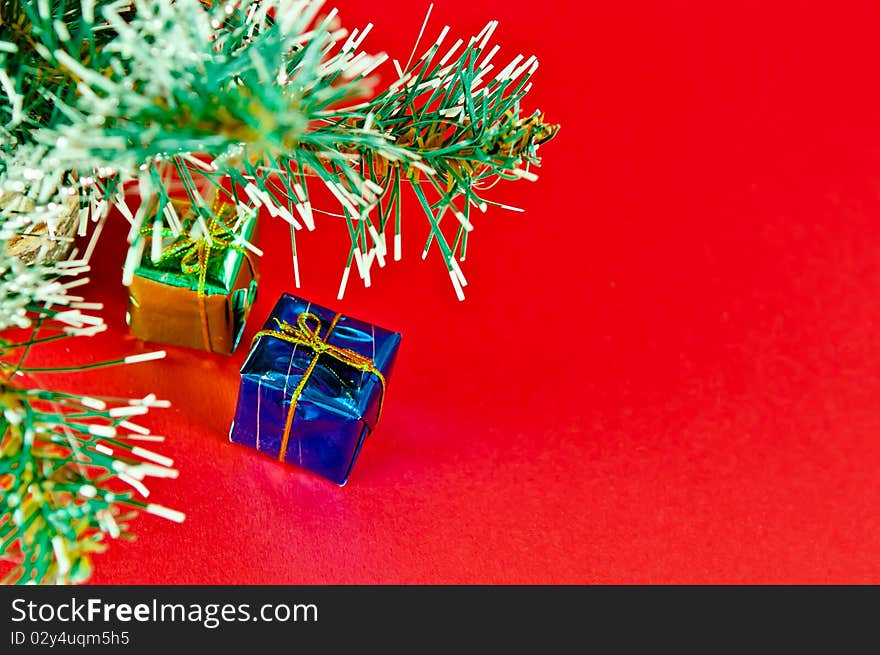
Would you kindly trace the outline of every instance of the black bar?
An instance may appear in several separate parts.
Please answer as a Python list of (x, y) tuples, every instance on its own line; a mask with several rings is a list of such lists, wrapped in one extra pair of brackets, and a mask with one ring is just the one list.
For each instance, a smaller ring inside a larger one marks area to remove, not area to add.
[(479, 646), (495, 654), (504, 646), (541, 652), (586, 652), (602, 646), (600, 653), (638, 646), (656, 653), (661, 646), (693, 644), (714, 650), (723, 645), (791, 647), (796, 642), (838, 650), (851, 638), (865, 646), (875, 643), (880, 587), (576, 587), (386, 586), (354, 587), (286, 586), (213, 587), (177, 586), (55, 587), (0, 587), (0, 654), (68, 648), (125, 652), (179, 652), (187, 643), (224, 652), (254, 653), (335, 652), (350, 648), (379, 648), (381, 652), (437, 652), (435, 647), (471, 652)]

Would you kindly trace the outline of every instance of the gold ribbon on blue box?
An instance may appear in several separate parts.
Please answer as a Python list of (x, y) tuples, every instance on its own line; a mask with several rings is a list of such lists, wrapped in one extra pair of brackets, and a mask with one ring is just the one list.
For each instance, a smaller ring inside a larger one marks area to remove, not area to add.
[(251, 350), (241, 370), (241, 383), (236, 413), (230, 432), (230, 441), (248, 446), (282, 461), (304, 468), (341, 485), (346, 482), (366, 438), (374, 429), (381, 413), (386, 384), (399, 346), (401, 335), (284, 293), (263, 328), (255, 337)]
[(177, 236), (162, 230), (163, 247), (158, 261), (152, 262), (149, 241), (154, 237), (152, 229), (146, 228), (143, 234), (148, 244), (129, 288), (129, 308), (127, 319), (133, 334), (145, 340), (227, 354), (232, 353), (239, 341), (256, 294), (257, 279), (254, 261), (241, 243), (252, 239), (256, 224), (256, 215), (244, 218), (233, 232), (231, 225), (236, 213), (232, 203), (215, 201), (214, 212), (220, 219), (208, 221), (208, 234), (191, 234), (197, 218), (191, 208), (182, 218), (183, 232)]

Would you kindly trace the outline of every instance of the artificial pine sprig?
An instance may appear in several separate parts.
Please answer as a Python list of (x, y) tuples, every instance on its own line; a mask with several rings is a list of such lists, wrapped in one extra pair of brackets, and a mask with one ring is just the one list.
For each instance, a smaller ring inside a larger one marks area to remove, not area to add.
[[(45, 389), (35, 383), (33, 375), (62, 371), (73, 372), (109, 365), (124, 365), (163, 357), (164, 351), (135, 355), (108, 362), (36, 368), (26, 366), (26, 354), (32, 347), (70, 337), (70, 322), (78, 323), (71, 314), (55, 311), (36, 318), (30, 336), (18, 342), (4, 339), (0, 344), (0, 441), (0, 563), (2, 583), (64, 583), (85, 581), (91, 570), (91, 555), (105, 550), (107, 538), (128, 537), (127, 524), (141, 510), (175, 521), (183, 521), (183, 514), (146, 500), (150, 493), (143, 481), (150, 477), (177, 478), (172, 460), (141, 445), (164, 440), (131, 419), (168, 404), (152, 395), (136, 400), (97, 398)], [(63, 328), (41, 336), (43, 325)]]
[[(348, 33), (338, 25), (334, 10), (321, 15), (322, 2), (311, 0), (241, 0), (232, 3), (156, 0), (94, 2), (75, 20), (76, 1), (44, 0), (28, 13), (46, 65), (67, 75), (66, 94), (47, 87), (39, 93), (54, 100), (51, 121), (31, 135), (36, 147), (29, 162), (6, 175), (6, 183), (49, 170), (66, 172), (80, 193), (118, 206), (131, 223), (131, 249), (123, 278), (127, 283), (143, 252), (143, 223), (179, 232), (182, 227), (171, 200), (170, 179), (182, 184), (205, 230), (212, 212), (204, 190), (232, 179), (229, 195), (243, 214), (262, 207), (291, 224), (295, 277), (299, 281), (295, 230), (316, 227), (308, 187), (318, 181), (336, 197), (352, 238), (339, 295), (343, 294), (352, 262), (368, 287), (372, 263), (385, 264), (387, 233), (394, 231), (394, 259), (401, 258), (401, 190), (411, 186), (431, 228), (424, 252), (436, 241), (459, 298), (466, 283), (458, 262), (465, 256), (472, 207), (484, 212), (489, 204), (503, 205), (480, 195), (498, 179), (536, 179), (530, 167), (538, 163), (537, 147), (556, 133), (537, 113), (522, 117), (520, 108), (538, 61), (520, 55), (493, 75), (497, 46), (487, 50), (496, 21), (466, 42), (460, 40), (441, 55), (448, 29), (405, 71), (396, 60), (397, 80), (374, 98), (351, 104), (365, 95), (369, 75), (388, 59), (384, 54), (372, 56), (359, 49), (371, 27)], [(122, 183), (135, 179), (143, 203), (134, 215), (127, 210)], [(81, 56), (90, 31), (100, 31), (105, 44)], [(442, 223), (446, 213), (457, 219), (454, 243), (445, 238)], [(21, 97), (9, 93), (8, 105), (21, 104)]]
[[(455, 243), (460, 249), (459, 259), (465, 258), (467, 233), (474, 228), (469, 218), (471, 206), (485, 212), (488, 203), (515, 209), (480, 197), (480, 186), (497, 179), (537, 179), (527, 167), (538, 164), (537, 147), (554, 136), (559, 126), (546, 124), (538, 111), (522, 119), (518, 105), (531, 87), (530, 78), (538, 66), (536, 58), (518, 56), (490, 78), (497, 46), (486, 52), (487, 44), (498, 23), (493, 20), (459, 52), (463, 42), (460, 38), (440, 57), (440, 48), (449, 30), (448, 26), (422, 56), (405, 71), (394, 61), (399, 78), (386, 90), (364, 105), (327, 116), (328, 126), (302, 136), (303, 149), (320, 152), (327, 133), (332, 134), (331, 143), (343, 153), (354, 152), (358, 155), (353, 164), (345, 158), (314, 157), (304, 163), (295, 152), (301, 168), (311, 165), (328, 185), (333, 184), (355, 191), (346, 199), (357, 199), (357, 190), (364, 185), (376, 193), (376, 202), (360, 209), (340, 199), (347, 218), (359, 218), (357, 227), (349, 223), (353, 243), (348, 265), (354, 257), (362, 277), (369, 283), (369, 269), (374, 257), (384, 266), (386, 227), (394, 222), (394, 260), (401, 258), (401, 182), (409, 182), (432, 227), (423, 254), (423, 259), (435, 238), (459, 298), (463, 298), (464, 275), (439, 223), (449, 211), (459, 222)], [(349, 136), (358, 130), (382, 135), (387, 143), (376, 144)], [(424, 188), (436, 193), (437, 200), (430, 204)], [(340, 291), (341, 298), (347, 278), (347, 268)], [(316, 164), (329, 159), (331, 163), (323, 168)]]
[(115, 34), (109, 25), (95, 19), (95, 2), (37, 2), (26, 0), (3, 0), (0, 4), (0, 86), (6, 99), (0, 103), (0, 145), (16, 146), (32, 143), (35, 130), (58, 122), (62, 117), (60, 113), (65, 105), (56, 100), (69, 101), (76, 92), (74, 80), (68, 71), (52, 57), (52, 51), (60, 47), (68, 49), (70, 55), (81, 61), (92, 61)]
[[(149, 493), (143, 481), (148, 477), (177, 477), (170, 460), (144, 447), (143, 443), (163, 440), (132, 420), (152, 408), (168, 405), (151, 395), (139, 400), (92, 398), (44, 388), (40, 382), (47, 373), (83, 371), (100, 366), (129, 364), (161, 357), (163, 352), (129, 356), (114, 361), (35, 368), (27, 363), (33, 349), (64, 339), (93, 336), (107, 328), (100, 316), (101, 304), (90, 302), (74, 293), (87, 282), (88, 263), (76, 257), (58, 262), (33, 261), (27, 263), (0, 248), (0, 509), (0, 581), (7, 583), (63, 583), (84, 581), (91, 571), (91, 556), (105, 548), (107, 539), (127, 535), (127, 522), (141, 510), (180, 521), (183, 514), (146, 501)], [(19, 234), (23, 213), (29, 212), (19, 193), (10, 198), (0, 195), (0, 206), (10, 211), (0, 226), (0, 234)]]
[(105, 550), (107, 538), (128, 537), (128, 523), (140, 510), (177, 521), (183, 520), (183, 514), (144, 500), (150, 493), (142, 481), (149, 477), (178, 477), (171, 460), (139, 444), (162, 439), (128, 418), (166, 404), (151, 397), (111, 405), (105, 400), (34, 388), (22, 388), (7, 380), (0, 383), (0, 404), (3, 408), (0, 424), (0, 497), (4, 509), (0, 516), (0, 559), (7, 561), (3, 583), (58, 583), (81, 582), (90, 575), (92, 554)]

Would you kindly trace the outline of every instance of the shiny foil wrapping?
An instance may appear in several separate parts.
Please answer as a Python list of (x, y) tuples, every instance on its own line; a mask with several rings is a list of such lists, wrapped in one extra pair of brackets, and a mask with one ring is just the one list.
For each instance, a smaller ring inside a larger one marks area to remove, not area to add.
[[(227, 354), (232, 353), (238, 344), (257, 291), (257, 278), (251, 261), (241, 252), (231, 249), (218, 253), (213, 253), (208, 263), (203, 308), (198, 294), (198, 275), (182, 273), (179, 261), (170, 261), (158, 264), (151, 262), (148, 247), (129, 287), (129, 309), (126, 317), (132, 333), (143, 340)], [(249, 241), (255, 228), (256, 217), (250, 217), (242, 228), (242, 236)], [(207, 324), (208, 344), (205, 339), (203, 321)]]
[[(315, 473), (340, 485), (345, 484), (366, 437), (372, 432), (378, 419), (382, 386), (376, 374), (359, 371), (323, 353), (297, 399), (284, 461)], [(230, 431), (230, 440), (253, 448), (275, 458), (279, 458), (285, 425), (293, 394), (315, 354), (310, 347), (286, 342), (268, 335), (257, 337), (241, 370), (241, 384), (236, 412)], [(264, 330), (273, 330), (277, 327), (276, 319), (294, 325), (302, 312), (309, 312), (320, 318), (322, 326), (320, 334), (328, 344), (352, 350), (370, 359), (388, 381), (401, 338), (399, 334), (347, 316), (341, 316), (328, 337), (327, 332), (336, 315), (334, 311), (285, 293), (277, 303), (265, 325)]]

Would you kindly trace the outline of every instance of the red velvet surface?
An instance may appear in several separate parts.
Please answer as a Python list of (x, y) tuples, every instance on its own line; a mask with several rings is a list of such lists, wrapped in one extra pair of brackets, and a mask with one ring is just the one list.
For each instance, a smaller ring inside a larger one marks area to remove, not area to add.
[[(525, 215), (493, 210), (478, 219), (465, 269), (468, 299), (457, 303), (437, 252), (420, 261), (427, 225), (412, 203), (404, 225), (404, 260), (375, 273), (371, 290), (352, 283), (343, 303), (335, 301), (347, 236), (337, 218), (322, 218), (315, 233), (299, 233), (304, 296), (405, 333), (382, 422), (362, 453), (348, 486), (341, 488), (226, 441), (247, 343), (281, 291), (294, 290), (285, 224), (264, 221), (261, 293), (242, 348), (230, 358), (171, 348), (167, 361), (58, 379), (58, 384), (95, 393), (156, 394), (173, 402), (173, 409), (151, 413), (150, 425), (169, 439), (161, 450), (175, 459), (181, 478), (154, 484), (152, 500), (184, 510), (189, 520), (179, 526), (148, 515), (135, 521), (136, 542), (116, 544), (96, 561), (95, 583), (575, 583), (880, 582), (880, 402), (880, 193), (877, 70), (880, 5), (865, 2), (818, 8), (797, 3), (547, 2), (438, 2), (429, 35), (448, 22), (464, 37), (493, 17), (501, 20), (497, 61), (533, 51), (542, 59), (526, 109), (540, 108), (564, 128), (545, 149), (540, 181), (495, 187), (492, 197), (527, 209)], [(91, 295), (108, 303), (109, 333), (68, 345), (71, 358), (118, 355), (149, 349), (128, 335), (123, 321), (126, 293), (119, 283), (125, 225), (109, 226)], [(406, 60), (424, 14), (422, 3), (363, 3), (337, 2), (347, 26), (377, 23), (365, 46)]]

